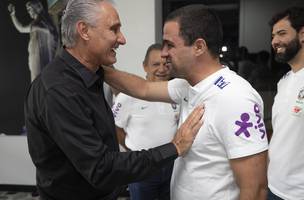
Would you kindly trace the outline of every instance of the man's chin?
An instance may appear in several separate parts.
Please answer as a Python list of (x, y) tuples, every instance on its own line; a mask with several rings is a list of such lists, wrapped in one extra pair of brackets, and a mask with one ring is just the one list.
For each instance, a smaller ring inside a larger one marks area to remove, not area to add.
[(286, 57), (285, 54), (281, 53), (277, 53), (275, 56), (275, 61), (281, 63), (285, 63), (289, 61)]
[(113, 59), (110, 59), (102, 64), (103, 65), (107, 66), (111, 66), (115, 64), (117, 61), (117, 59), (115, 58), (111, 58)]

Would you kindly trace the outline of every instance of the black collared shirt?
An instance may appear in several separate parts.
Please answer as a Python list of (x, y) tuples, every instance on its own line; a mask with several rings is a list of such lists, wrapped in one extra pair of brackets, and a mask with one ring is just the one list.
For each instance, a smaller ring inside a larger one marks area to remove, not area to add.
[(25, 118), (28, 135), (28, 140), (30, 155), (37, 169), (37, 185), (42, 199), (61, 200), (86, 200), (113, 199), (117, 194), (121, 186), (134, 181), (139, 181), (171, 161), (177, 157), (176, 147), (171, 143), (147, 151), (127, 152), (119, 153), (112, 112), (105, 100), (103, 90), (103, 71), (101, 67), (96, 73), (90, 71), (64, 49), (62, 49), (61, 53), (52, 61), (32, 84), (28, 92), (25, 103)]

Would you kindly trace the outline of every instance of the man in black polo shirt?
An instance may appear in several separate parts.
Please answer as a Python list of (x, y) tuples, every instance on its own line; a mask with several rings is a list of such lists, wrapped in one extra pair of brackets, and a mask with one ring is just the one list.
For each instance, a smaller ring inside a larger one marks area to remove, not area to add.
[(104, 98), (103, 87), (103, 69), (99, 66), (106, 65), (111, 65), (116, 62), (116, 56), (115, 49), (126, 42), (124, 37), (120, 30), (121, 25), (118, 14), (109, 2), (98, 0), (74, 0), (69, 2), (62, 18), (62, 35), (64, 47), (58, 55), (32, 84), (27, 95), (25, 105), (25, 117), (28, 136), (29, 150), (33, 161), (37, 169), (37, 186), (42, 200), (84, 200), (115, 199), (122, 185), (141, 180), (145, 178), (179, 156), (185, 154), (190, 147), (198, 130), (202, 124), (201, 118), (203, 113), (203, 107), (196, 108), (186, 122), (181, 126), (172, 142), (146, 151), (130, 152), (119, 152), (112, 113)]

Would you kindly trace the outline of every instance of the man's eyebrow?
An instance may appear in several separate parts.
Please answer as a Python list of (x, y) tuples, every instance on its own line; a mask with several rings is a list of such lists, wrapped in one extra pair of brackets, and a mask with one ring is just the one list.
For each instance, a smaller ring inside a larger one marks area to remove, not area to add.
[(279, 30), (278, 30), (272, 33), (272, 35), (278, 34), (284, 32), (288, 31), (285, 29), (281, 29)]
[(114, 28), (118, 28), (121, 27), (121, 23), (118, 22), (114, 24), (110, 27)]

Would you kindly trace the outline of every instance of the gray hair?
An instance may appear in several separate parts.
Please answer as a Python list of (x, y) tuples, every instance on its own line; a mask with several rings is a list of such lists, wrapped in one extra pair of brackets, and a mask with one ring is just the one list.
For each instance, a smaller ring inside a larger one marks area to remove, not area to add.
[(77, 42), (78, 34), (76, 28), (76, 24), (80, 19), (91, 26), (96, 26), (97, 21), (99, 17), (100, 10), (99, 7), (99, 3), (105, 0), (70, 0), (67, 4), (66, 8), (62, 17), (62, 24), (61, 28), (62, 38), (62, 42), (64, 46), (69, 48), (73, 47), (76, 43)]

